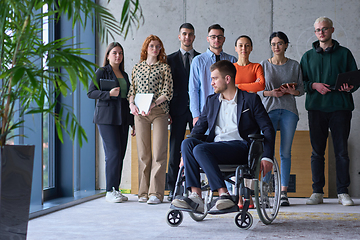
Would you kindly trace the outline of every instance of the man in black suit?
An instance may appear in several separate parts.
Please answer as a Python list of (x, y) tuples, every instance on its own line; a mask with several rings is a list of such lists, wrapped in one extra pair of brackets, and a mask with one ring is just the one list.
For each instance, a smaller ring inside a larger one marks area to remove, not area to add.
[[(215, 93), (207, 97), (205, 105), (196, 124), (191, 133), (194, 134), (204, 134), (209, 129), (209, 134), (204, 142), (194, 138), (188, 138), (183, 141), (181, 148), (185, 170), (186, 188), (192, 190), (188, 199), (198, 204), (197, 211), (202, 212), (204, 208), (204, 204), (201, 198), (200, 177), (200, 173), (199, 166), (203, 169), (207, 176), (212, 191), (218, 191), (220, 196), (216, 203), (216, 209), (221, 210), (232, 207), (236, 204), (231, 198), (225, 185), (223, 176), (219, 168), (218, 164), (247, 164), (247, 159), (248, 151), (250, 144), (249, 134), (259, 134), (261, 131), (264, 136), (264, 150), (261, 162), (261, 169), (265, 174), (271, 170), (274, 153), (275, 133), (272, 123), (266, 111), (261, 102), (260, 97), (256, 94), (240, 90), (235, 87), (235, 78), (236, 70), (234, 65), (230, 61), (222, 60), (211, 65), (211, 83)], [(191, 208), (187, 201), (183, 199), (174, 199), (171, 203), (178, 208)]]
[(190, 67), (192, 59), (197, 55), (200, 54), (193, 49), (193, 43), (195, 38), (193, 25), (189, 23), (185, 23), (180, 26), (178, 38), (181, 44), (181, 49), (169, 55), (167, 59), (172, 71), (173, 83), (173, 97), (170, 103), (170, 116), (172, 120), (172, 123), (170, 127), (170, 152), (167, 179), (167, 187), (170, 191), (168, 198), (170, 202), (172, 199), (173, 193), (179, 168), (180, 158), (180, 152), (181, 142), (183, 141), (186, 129), (187, 123), (189, 123), (190, 131), (193, 127), (192, 123), (193, 119), (189, 107), (188, 87)]

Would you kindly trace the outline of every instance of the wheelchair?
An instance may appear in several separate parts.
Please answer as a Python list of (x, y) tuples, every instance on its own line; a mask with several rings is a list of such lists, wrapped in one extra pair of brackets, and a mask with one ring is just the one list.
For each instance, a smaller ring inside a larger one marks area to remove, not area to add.
[[(240, 197), (244, 196), (244, 200), (243, 209), (239, 209), (237, 204), (229, 209), (219, 210), (211, 210), (217, 201), (213, 197), (213, 193), (210, 189), (210, 187), (206, 180), (202, 180), (201, 184), (202, 196), (204, 203), (204, 212), (199, 212), (195, 210), (198, 204), (191, 201), (190, 205), (192, 209), (177, 208), (171, 204), (168, 212), (166, 218), (168, 225), (172, 227), (177, 227), (183, 222), (183, 212), (188, 212), (191, 218), (196, 221), (201, 221), (209, 214), (224, 214), (234, 212), (238, 212), (235, 217), (235, 225), (241, 229), (246, 230), (252, 226), (253, 222), (253, 217), (248, 211), (251, 197), (254, 196), (256, 209), (260, 220), (265, 224), (271, 224), (275, 219), (278, 213), (280, 205), (280, 201), (281, 187), (279, 166), (275, 158), (274, 159), (272, 171), (264, 176), (260, 170), (260, 166), (263, 150), (263, 135), (259, 134), (252, 134), (248, 136), (251, 140), (248, 157), (248, 163), (244, 165), (219, 165), (221, 171), (225, 180), (233, 186), (235, 194), (231, 197), (236, 204)], [(189, 193), (185, 186), (184, 165), (179, 169), (174, 194), (175, 198), (186, 196), (187, 197)], [(205, 136), (190, 136), (187, 137), (195, 137), (203, 141)], [(235, 181), (231, 179), (235, 176)]]

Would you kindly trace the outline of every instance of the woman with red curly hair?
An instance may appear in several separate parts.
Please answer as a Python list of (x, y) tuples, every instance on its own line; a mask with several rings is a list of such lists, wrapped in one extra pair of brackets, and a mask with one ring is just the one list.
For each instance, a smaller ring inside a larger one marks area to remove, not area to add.
[[(162, 41), (156, 35), (150, 35), (145, 40), (142, 46), (141, 53), (140, 62), (133, 67), (132, 74), (132, 83), (128, 95), (131, 113), (135, 116), (135, 127), (137, 130), (137, 146), (139, 166), (139, 182), (138, 201), (150, 204), (158, 204), (163, 201), (165, 186), (165, 181), (167, 158), (168, 126), (169, 104), (172, 97), (173, 88), (173, 84), (170, 66), (166, 62), (167, 58), (165, 52)], [(141, 93), (150, 93), (154, 94), (148, 113), (140, 112), (134, 101), (136, 95)], [(153, 129), (152, 133), (153, 139), (151, 142), (151, 124)]]

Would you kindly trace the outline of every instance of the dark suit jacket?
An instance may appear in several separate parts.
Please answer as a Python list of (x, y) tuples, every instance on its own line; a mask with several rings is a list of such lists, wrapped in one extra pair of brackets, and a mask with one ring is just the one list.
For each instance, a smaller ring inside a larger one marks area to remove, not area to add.
[[(185, 113), (188, 108), (189, 99), (188, 92), (188, 83), (189, 81), (182, 58), (180, 49), (179, 51), (173, 53), (168, 56), (167, 60), (169, 65), (170, 65), (173, 79), (173, 97), (170, 103), (170, 114), (172, 117), (182, 115)], [(195, 56), (201, 53), (195, 51)]]
[[(253, 93), (249, 93), (238, 89), (237, 104), (237, 113), (238, 129), (240, 136), (250, 144), (249, 134), (259, 134), (260, 130), (264, 136), (264, 150), (263, 157), (273, 159), (274, 155), (275, 133), (272, 123), (258, 95)], [(206, 141), (211, 143), (215, 137), (215, 126), (220, 107), (219, 94), (213, 94), (208, 96), (203, 110), (197, 122), (192, 131), (192, 134), (204, 134), (209, 129), (210, 131)]]
[[(97, 124), (103, 124), (120, 125), (124, 124), (133, 125), (133, 115), (130, 114), (129, 104), (127, 99), (120, 98), (121, 92), (121, 88), (120, 91), (119, 97), (110, 97), (109, 91), (102, 91), (98, 89), (95, 85), (93, 81), (91, 81), (87, 95), (90, 99), (98, 99), (96, 106), (94, 115), (93, 122)], [(112, 69), (111, 65), (106, 65), (105, 67), (99, 68), (96, 72), (96, 81), (100, 87), (100, 79), (109, 79), (116, 80), (117, 85), (119, 88), (119, 84), (116, 76)], [(121, 71), (127, 83), (127, 94), (129, 90), (130, 84), (127, 73)]]

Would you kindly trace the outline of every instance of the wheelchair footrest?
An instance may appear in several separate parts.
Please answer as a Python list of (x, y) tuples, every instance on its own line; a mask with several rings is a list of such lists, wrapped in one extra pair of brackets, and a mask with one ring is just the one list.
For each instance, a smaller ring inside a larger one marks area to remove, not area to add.
[(236, 205), (233, 206), (233, 207), (221, 210), (216, 209), (215, 206), (211, 209), (208, 212), (208, 214), (216, 215), (217, 214), (223, 214), (235, 212), (239, 212), (239, 207)]
[(204, 214), (201, 212), (197, 211), (193, 209), (180, 208), (175, 206), (171, 204), (170, 207), (170, 209), (182, 211), (186, 212), (190, 212), (200, 214)]

